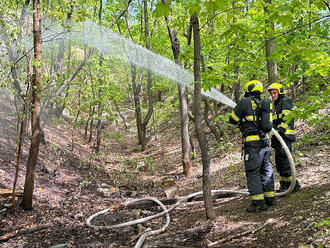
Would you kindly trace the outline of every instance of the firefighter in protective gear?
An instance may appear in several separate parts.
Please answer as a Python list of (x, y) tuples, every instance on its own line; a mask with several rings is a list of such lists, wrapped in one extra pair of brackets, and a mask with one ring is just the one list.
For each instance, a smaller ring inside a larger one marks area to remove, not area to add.
[[(285, 91), (283, 85), (278, 83), (272, 83), (268, 89), (273, 101), (274, 105), (273, 126), (276, 131), (280, 134), (287, 146), (291, 153), (292, 148), (292, 144), (295, 140), (294, 119), (292, 118), (288, 119), (284, 117), (289, 115), (293, 105), (291, 100), (285, 96)], [(275, 136), (272, 136), (271, 142), (271, 146), (275, 149), (275, 160), (276, 168), (280, 175), (280, 188), (277, 192), (282, 192), (287, 190), (291, 184), (292, 176), (290, 164), (287, 156), (285, 152), (280, 143)], [(297, 180), (295, 187), (293, 191), (294, 192), (300, 189), (300, 185)]]
[(249, 212), (254, 212), (258, 210), (267, 210), (267, 206), (275, 205), (274, 179), (272, 165), (270, 157), (270, 143), (267, 134), (272, 128), (272, 110), (271, 101), (267, 99), (261, 100), (261, 94), (263, 91), (263, 86), (261, 82), (256, 79), (245, 84), (246, 92), (243, 99), (237, 104), (230, 116), (229, 121), (233, 124), (238, 125), (243, 136), (244, 162), (248, 188), (252, 202), (252, 204), (245, 209)]

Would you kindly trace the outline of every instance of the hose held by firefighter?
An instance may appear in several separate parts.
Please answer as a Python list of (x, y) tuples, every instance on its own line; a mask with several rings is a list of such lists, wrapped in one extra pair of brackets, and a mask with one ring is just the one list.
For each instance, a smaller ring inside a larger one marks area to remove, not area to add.
[(239, 127), (243, 137), (244, 162), (248, 188), (252, 202), (247, 208), (246, 211), (251, 212), (267, 210), (268, 206), (276, 205), (274, 183), (274, 178), (271, 160), (270, 157), (270, 142), (267, 134), (272, 130), (272, 102), (268, 99), (261, 99), (261, 94), (263, 91), (263, 86), (261, 82), (257, 80), (254, 80), (249, 82), (245, 85), (246, 91), (243, 99), (239, 101), (230, 116), (229, 122)]
[[(291, 153), (292, 149), (292, 143), (295, 141), (294, 118), (290, 118), (290, 113), (293, 106), (292, 101), (286, 97), (284, 88), (282, 84), (276, 83), (272, 83), (268, 89), (273, 101), (274, 106), (273, 113), (273, 128), (280, 134), (288, 148)], [(275, 151), (275, 162), (276, 168), (280, 175), (280, 188), (276, 192), (283, 192), (287, 190), (290, 186), (292, 178), (292, 174), (290, 164), (287, 156), (285, 152), (280, 143), (275, 136), (272, 136), (271, 145)], [(293, 192), (298, 191), (301, 187), (297, 179)]]

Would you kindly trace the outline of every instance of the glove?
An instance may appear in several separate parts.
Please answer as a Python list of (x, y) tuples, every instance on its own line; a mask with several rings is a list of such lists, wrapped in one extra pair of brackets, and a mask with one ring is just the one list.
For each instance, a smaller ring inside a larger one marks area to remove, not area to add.
[(286, 130), (285, 128), (281, 127), (279, 127), (277, 131), (278, 131), (279, 134), (284, 135)]

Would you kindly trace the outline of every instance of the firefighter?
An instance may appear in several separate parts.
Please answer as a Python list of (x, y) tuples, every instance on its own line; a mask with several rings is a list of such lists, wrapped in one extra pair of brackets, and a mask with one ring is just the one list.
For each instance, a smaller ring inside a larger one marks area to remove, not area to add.
[[(284, 117), (289, 115), (293, 105), (291, 100), (285, 96), (285, 90), (282, 84), (276, 83), (272, 83), (268, 89), (273, 101), (274, 105), (273, 127), (280, 134), (287, 146), (291, 153), (292, 148), (292, 144), (295, 140), (294, 119), (292, 118), (288, 119)], [(275, 160), (276, 168), (280, 175), (280, 187), (276, 192), (282, 192), (287, 190), (291, 184), (292, 176), (289, 160), (285, 152), (280, 143), (275, 136), (272, 136), (271, 141), (271, 145), (275, 151)], [(300, 189), (300, 185), (297, 179), (296, 182), (295, 187), (293, 190), (294, 193)]]
[(274, 186), (274, 179), (272, 165), (270, 158), (270, 143), (267, 134), (272, 128), (272, 110), (271, 101), (268, 99), (261, 100), (261, 94), (263, 91), (263, 86), (261, 82), (257, 80), (249, 81), (245, 86), (246, 92), (243, 99), (239, 101), (233, 112), (231, 114), (229, 120), (232, 124), (238, 125), (243, 136), (244, 162), (248, 188), (252, 202), (246, 209), (247, 212), (251, 212), (267, 210), (267, 205), (271, 206), (276, 204)]

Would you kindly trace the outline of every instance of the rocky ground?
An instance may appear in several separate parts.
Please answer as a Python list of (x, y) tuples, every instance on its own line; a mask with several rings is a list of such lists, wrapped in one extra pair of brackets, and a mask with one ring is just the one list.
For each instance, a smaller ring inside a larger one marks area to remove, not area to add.
[[(40, 156), (37, 167), (33, 211), (24, 211), (18, 205), (14, 214), (9, 211), (11, 200), (4, 197), (0, 198), (0, 247), (8, 248), (17, 247), (133, 247), (143, 232), (161, 227), (166, 220), (162, 217), (138, 225), (109, 230), (95, 230), (86, 226), (86, 219), (93, 214), (116, 204), (139, 198), (150, 196), (160, 199), (181, 197), (202, 190), (201, 163), (200, 159), (195, 159), (192, 177), (183, 177), (180, 159), (180, 139), (178, 126), (170, 123), (164, 132), (153, 134), (146, 152), (138, 152), (133, 127), (127, 131), (114, 126), (108, 126), (105, 130), (105, 140), (100, 154), (96, 154), (83, 137), (82, 131), (72, 129), (66, 121), (56, 121), (45, 128), (45, 143), (40, 146)], [(145, 247), (309, 247), (329, 247), (330, 203), (329, 131), (325, 128), (311, 128), (305, 123), (298, 123), (297, 127), (299, 140), (294, 148), (294, 156), (297, 167), (297, 175), (302, 186), (300, 192), (276, 199), (279, 204), (264, 212), (246, 213), (245, 209), (249, 202), (248, 196), (236, 194), (215, 200), (214, 205), (217, 218), (211, 222), (206, 219), (203, 201), (194, 201), (183, 204), (170, 212), (171, 223), (164, 234), (148, 238), (145, 242)], [(210, 135), (210, 150), (212, 154), (212, 189), (247, 190), (243, 164), (240, 153), (240, 140), (233, 130), (228, 133), (221, 146), (217, 146)], [(0, 114), (0, 188), (12, 188), (15, 171), (16, 149), (14, 141), (15, 133), (15, 119), (6, 100), (1, 99)], [(139, 218), (159, 212), (157, 208), (118, 211), (95, 218), (92, 224), (103, 225), (111, 225)], [(17, 189), (22, 190), (24, 183), (25, 167), (28, 154), (28, 147), (26, 143), (20, 169)], [(168, 186), (166, 180), (172, 182)]]

